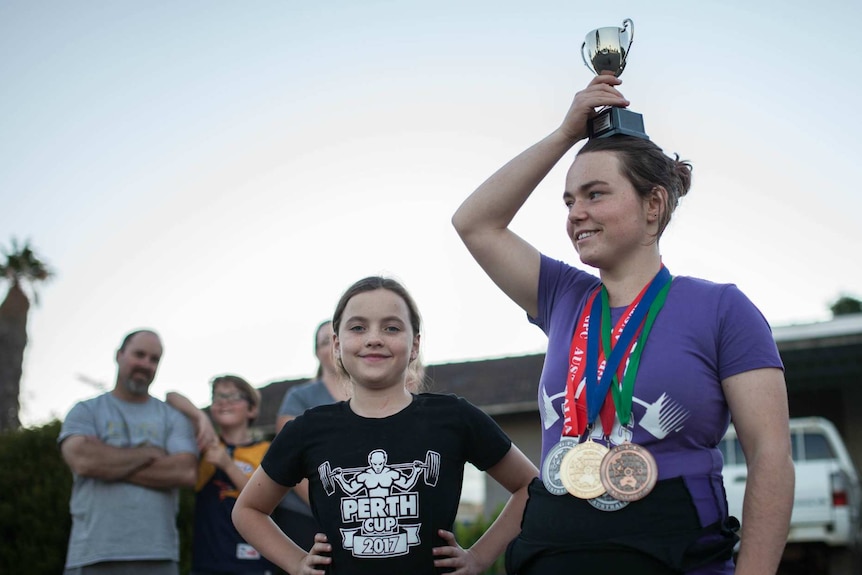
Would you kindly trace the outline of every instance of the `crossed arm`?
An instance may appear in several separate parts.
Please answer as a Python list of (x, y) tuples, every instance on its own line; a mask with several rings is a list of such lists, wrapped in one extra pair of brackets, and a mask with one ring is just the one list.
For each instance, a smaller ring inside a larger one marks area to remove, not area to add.
[(197, 458), (191, 453), (168, 454), (156, 446), (118, 447), (107, 445), (95, 436), (74, 435), (65, 439), (61, 445), (61, 453), (68, 466), (77, 475), (99, 479), (105, 481), (124, 481), (145, 487), (160, 489), (167, 489), (177, 487), (194, 487), (197, 475)]

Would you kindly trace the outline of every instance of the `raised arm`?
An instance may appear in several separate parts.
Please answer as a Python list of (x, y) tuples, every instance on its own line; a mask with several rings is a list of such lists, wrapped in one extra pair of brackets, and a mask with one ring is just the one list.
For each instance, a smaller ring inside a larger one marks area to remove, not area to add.
[(510, 230), (509, 225), (518, 211), (541, 181), (573, 145), (587, 136), (586, 121), (594, 115), (596, 107), (609, 106), (625, 107), (629, 103), (615, 88), (621, 81), (613, 75), (596, 76), (585, 89), (578, 92), (561, 126), (545, 138), (520, 154), (497, 171), (466, 199), (453, 216), (452, 223), (472, 255), (493, 281), (514, 301), (530, 315), (537, 315), (537, 291), (540, 263), (539, 251)]
[(743, 504), (743, 531), (735, 575), (764, 575), (776, 573), (785, 546), (793, 503), (795, 475), (791, 454), (786, 386), (781, 370), (774, 368), (749, 371), (727, 378), (722, 383), (740, 443), (746, 459), (748, 474)]
[(440, 534), (449, 545), (433, 549), (435, 557), (445, 557), (435, 560), (435, 567), (456, 567), (453, 573), (467, 575), (482, 573), (504, 552), (506, 547), (520, 532), (520, 527), (528, 495), (528, 487), (532, 480), (538, 476), (538, 470), (528, 458), (513, 444), (507, 454), (495, 465), (486, 472), (512, 494), (500, 514), (488, 529), (472, 547), (465, 552), (460, 548), (451, 532), (441, 530)]
[(166, 403), (167, 403), (182, 413), (191, 421), (194, 426), (198, 448), (203, 452), (206, 448), (213, 444), (218, 442), (218, 436), (208, 415), (202, 410), (197, 407), (187, 398), (183, 395), (177, 392), (168, 392), (166, 395)]

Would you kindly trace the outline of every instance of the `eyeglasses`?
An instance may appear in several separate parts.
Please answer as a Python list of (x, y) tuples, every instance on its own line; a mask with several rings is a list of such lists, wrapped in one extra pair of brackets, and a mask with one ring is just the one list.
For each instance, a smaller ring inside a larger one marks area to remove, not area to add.
[(223, 401), (233, 403), (241, 401), (248, 401), (248, 398), (244, 394), (236, 392), (238, 393), (217, 393), (213, 395), (213, 403), (220, 401)]

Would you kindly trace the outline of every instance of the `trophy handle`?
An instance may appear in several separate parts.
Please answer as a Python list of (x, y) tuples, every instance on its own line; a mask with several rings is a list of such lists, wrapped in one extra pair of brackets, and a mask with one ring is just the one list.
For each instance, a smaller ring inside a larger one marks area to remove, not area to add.
[(628, 42), (628, 46), (626, 49), (626, 54), (628, 53), (632, 44), (633, 40), (633, 29), (634, 31), (633, 21), (630, 19), (625, 19), (623, 22), (623, 29), (628, 32), (629, 39)]
[(582, 60), (587, 68), (594, 73), (595, 73), (595, 71), (589, 63), (585, 54), (584, 50), (586, 46), (586, 42), (585, 40), (582, 44), (581, 49)]

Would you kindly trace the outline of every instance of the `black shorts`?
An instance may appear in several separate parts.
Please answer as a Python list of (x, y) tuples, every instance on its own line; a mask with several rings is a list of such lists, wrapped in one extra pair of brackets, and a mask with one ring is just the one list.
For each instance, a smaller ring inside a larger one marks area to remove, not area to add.
[(648, 496), (617, 511), (603, 511), (596, 509), (586, 501), (568, 495), (556, 496), (549, 493), (538, 478), (531, 483), (520, 535), (510, 544), (506, 552), (506, 570), (511, 575), (551, 575), (575, 572), (592, 573), (637, 573), (641, 575), (676, 575), (698, 566), (730, 559), (736, 542), (739, 523), (733, 518), (702, 528), (689, 491), (681, 477), (658, 482)]

